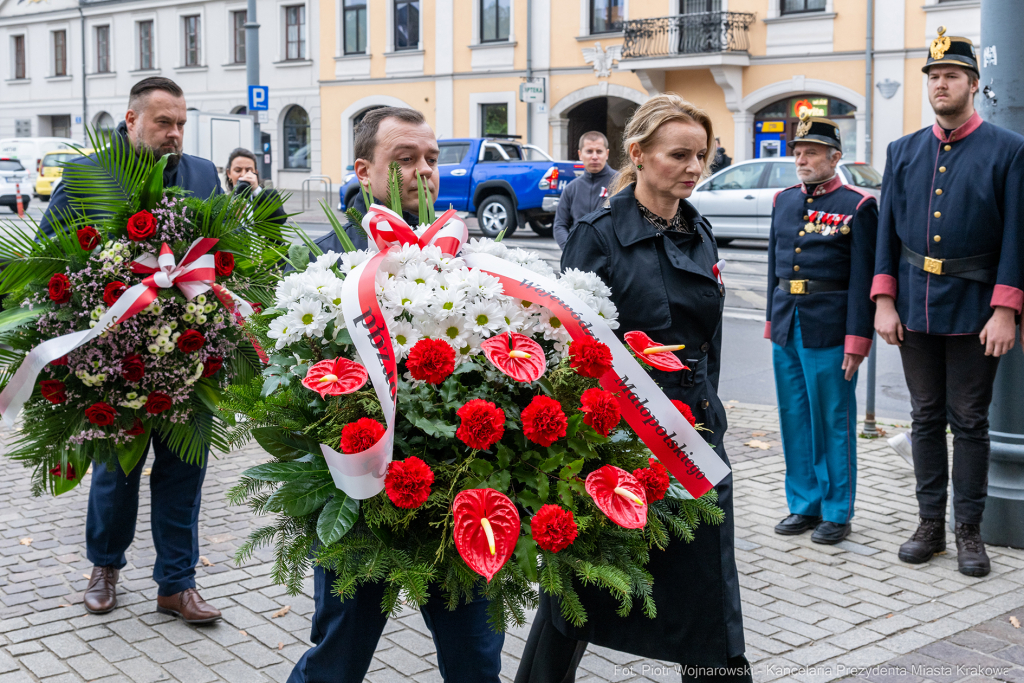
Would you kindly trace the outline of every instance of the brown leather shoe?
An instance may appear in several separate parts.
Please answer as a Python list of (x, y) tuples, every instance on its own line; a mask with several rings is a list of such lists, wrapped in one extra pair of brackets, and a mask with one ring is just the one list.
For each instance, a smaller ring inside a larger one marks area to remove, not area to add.
[(102, 614), (110, 612), (115, 608), (117, 603), (116, 592), (116, 586), (119, 576), (119, 569), (112, 567), (105, 567), (93, 566), (89, 583), (84, 594), (84, 605), (87, 611), (94, 614)]
[(157, 611), (163, 613), (178, 617), (190, 624), (207, 624), (221, 618), (221, 612), (203, 600), (195, 588), (190, 588), (171, 596), (157, 596)]

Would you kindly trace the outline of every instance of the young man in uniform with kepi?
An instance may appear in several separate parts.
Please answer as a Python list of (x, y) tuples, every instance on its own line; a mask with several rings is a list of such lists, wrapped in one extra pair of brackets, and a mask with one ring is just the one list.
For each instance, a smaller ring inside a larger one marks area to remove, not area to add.
[(970, 39), (948, 36), (940, 26), (925, 66), (929, 98), (937, 123), (890, 144), (882, 188), (878, 245), (872, 297), (877, 303), (875, 329), (888, 343), (899, 346), (912, 405), (912, 445), (920, 523), (912, 537), (898, 550), (901, 561), (921, 564), (946, 548), (945, 518), (948, 480), (947, 421), (953, 434), (953, 508), (959, 572), (971, 576), (985, 576), (991, 568), (979, 531), (986, 500), (989, 451), (988, 414), (999, 357), (1012, 349), (1024, 296), (1021, 266), (1021, 226), (1024, 220), (1024, 137), (982, 120), (972, 107), (979, 80), (977, 59)]
[(800, 184), (782, 191), (775, 197), (770, 234), (765, 338), (771, 338), (786, 473), (785, 486), (789, 515), (775, 527), (776, 534), (797, 535), (813, 528), (812, 542), (836, 545), (850, 534), (854, 509), (856, 474), (856, 371), (871, 347), (874, 306), (868, 297), (875, 258), (878, 211), (876, 199), (853, 186), (844, 185), (836, 173), (842, 150), (839, 129), (831, 120), (803, 114), (792, 143)]

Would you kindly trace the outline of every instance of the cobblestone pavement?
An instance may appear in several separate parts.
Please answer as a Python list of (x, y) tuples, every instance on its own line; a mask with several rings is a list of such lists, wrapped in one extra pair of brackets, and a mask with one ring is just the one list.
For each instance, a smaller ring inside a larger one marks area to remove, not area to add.
[[(971, 579), (956, 572), (955, 549), (921, 567), (899, 563), (894, 553), (911, 532), (916, 522), (912, 470), (881, 441), (860, 441), (858, 506), (852, 537), (835, 547), (814, 545), (808, 536), (776, 537), (771, 528), (786, 512), (782, 485), (784, 473), (775, 411), (773, 407), (729, 404), (731, 427), (726, 443), (735, 470), (737, 546), (747, 641), (755, 681), (825, 681), (846, 678), (882, 683), (1024, 681), (1024, 632), (1014, 625), (1024, 621), (1024, 551), (990, 547), (994, 572), (984, 579)], [(206, 481), (200, 530), (204, 562), (196, 569), (202, 595), (225, 612), (222, 622), (193, 628), (156, 612), (148, 497), (143, 495), (137, 534), (119, 585), (119, 609), (103, 617), (86, 614), (80, 600), (91, 567), (85, 557), (84, 536), (87, 484), (60, 498), (30, 498), (26, 474), (15, 463), (0, 460), (0, 683), (176, 680), (184, 683), (284, 681), (307, 645), (313, 605), (308, 584), (303, 595), (289, 596), (271, 581), (268, 553), (239, 568), (229, 558), (255, 522), (245, 510), (228, 506), (224, 495), (243, 469), (266, 458), (258, 447), (248, 447), (211, 462)], [(439, 682), (433, 645), (419, 615), (410, 610), (387, 625), (367, 680)], [(578, 681), (680, 681), (671, 666), (593, 647), (582, 662)], [(512, 681), (529, 627), (509, 632), (503, 652), (503, 678)]]

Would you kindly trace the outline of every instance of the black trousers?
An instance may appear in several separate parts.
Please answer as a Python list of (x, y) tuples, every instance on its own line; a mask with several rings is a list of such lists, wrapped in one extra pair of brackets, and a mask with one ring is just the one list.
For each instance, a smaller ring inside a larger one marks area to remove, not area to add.
[(912, 447), (920, 516), (929, 519), (945, 519), (949, 470), (946, 431), (947, 422), (953, 435), (953, 462), (952, 473), (954, 492), (953, 507), (957, 523), (981, 524), (987, 493), (987, 478), (990, 449), (988, 415), (999, 358), (984, 355), (985, 347), (976, 335), (939, 336), (905, 330), (900, 353), (912, 404)]

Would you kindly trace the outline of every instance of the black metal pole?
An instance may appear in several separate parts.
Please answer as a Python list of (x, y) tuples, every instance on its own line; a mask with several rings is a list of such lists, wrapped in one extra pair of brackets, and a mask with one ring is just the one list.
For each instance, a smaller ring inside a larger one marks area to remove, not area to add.
[[(1024, 409), (1024, 357), (1019, 333), (1015, 347), (1000, 360), (990, 412), (991, 457), (989, 471), (988, 497), (981, 529), (983, 540), (990, 544), (1024, 548)], [(1019, 133), (1024, 133), (1024, 50), (1020, 37), (1024, 23), (1019, 0), (983, 0), (981, 8), (981, 43), (978, 56), (981, 69), (980, 92), (976, 100), (980, 114), (987, 121)], [(1003, 229), (1020, 230), (1020, 225), (1007, 225)]]

